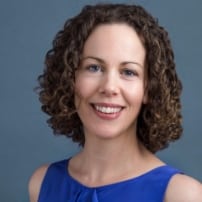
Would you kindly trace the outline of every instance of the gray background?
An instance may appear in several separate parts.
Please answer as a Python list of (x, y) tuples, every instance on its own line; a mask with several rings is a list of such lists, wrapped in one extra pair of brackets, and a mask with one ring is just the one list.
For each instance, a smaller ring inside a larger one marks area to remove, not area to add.
[[(69, 17), (78, 13), (84, 4), (94, 3), (99, 1), (77, 0), (11, 0), (1, 0), (0, 3), (0, 117), (0, 133), (1, 137), (0, 146), (0, 202), (23, 202), (28, 201), (27, 188), (27, 183), (30, 176), (37, 167), (44, 163), (50, 162), (62, 159), (70, 156), (77, 152), (78, 147), (70, 141), (63, 137), (56, 137), (52, 135), (52, 131), (48, 127), (45, 122), (47, 117), (40, 110), (40, 106), (37, 96), (32, 89), (37, 85), (36, 78), (42, 72), (44, 56), (45, 52), (50, 48), (52, 40), (56, 33), (63, 25), (65, 20)], [(202, 181), (202, 150), (201, 146), (202, 136), (202, 89), (202, 67), (202, 27), (201, 23), (202, 15), (202, 1), (198, 0), (183, 1), (169, 0), (138, 0), (136, 1), (110, 1), (113, 2), (135, 2), (147, 8), (155, 17), (159, 18), (160, 23), (169, 30), (176, 56), (177, 70), (184, 86), (184, 90), (182, 95), (184, 122), (184, 133), (182, 139), (171, 146), (166, 150), (158, 154), (163, 160), (172, 165), (183, 170), (186, 173)]]

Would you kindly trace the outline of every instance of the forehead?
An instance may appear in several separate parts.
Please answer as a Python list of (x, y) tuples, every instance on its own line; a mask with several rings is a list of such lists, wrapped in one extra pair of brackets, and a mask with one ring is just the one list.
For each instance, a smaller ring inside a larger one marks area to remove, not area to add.
[(113, 24), (104, 24), (97, 26), (89, 36), (84, 45), (83, 54), (83, 56), (94, 55), (104, 58), (109, 59), (117, 58), (122, 59), (137, 59), (141, 61), (144, 61), (145, 55), (145, 49), (143, 44), (140, 38), (134, 29), (134, 28), (126, 24), (122, 23), (115, 23)]
[[(87, 43), (91, 38), (91, 40), (96, 37), (98, 38), (98, 37), (102, 39), (102, 38), (108, 39), (106, 38), (110, 39), (112, 38), (108, 38), (112, 35), (114, 37), (120, 37), (123, 39), (129, 36), (133, 38), (137, 38), (141, 40), (141, 39), (138, 35), (135, 29), (131, 26), (125, 23), (103, 23), (105, 24), (100, 24), (94, 27), (90, 34), (89, 35), (85, 43)], [(116, 33), (115, 34), (115, 35), (112, 34)]]

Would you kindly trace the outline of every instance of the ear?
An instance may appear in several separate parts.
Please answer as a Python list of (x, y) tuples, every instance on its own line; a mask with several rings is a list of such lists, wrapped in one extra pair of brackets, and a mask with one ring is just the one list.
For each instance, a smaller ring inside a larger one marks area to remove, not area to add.
[(148, 91), (147, 84), (145, 84), (144, 93), (144, 95), (142, 101), (143, 104), (147, 104), (148, 100)]
[(145, 90), (143, 98), (143, 104), (147, 104), (148, 100), (148, 95), (146, 90)]
[(145, 74), (144, 87), (144, 94), (142, 103), (145, 104), (149, 103), (148, 102), (148, 79), (146, 75)]

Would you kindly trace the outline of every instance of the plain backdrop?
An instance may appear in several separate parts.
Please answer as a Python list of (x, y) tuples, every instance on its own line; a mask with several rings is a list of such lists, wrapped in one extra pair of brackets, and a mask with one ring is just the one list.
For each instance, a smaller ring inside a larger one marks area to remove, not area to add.
[[(40, 105), (38, 98), (33, 89), (37, 84), (37, 76), (42, 73), (45, 52), (51, 47), (52, 40), (59, 29), (61, 29), (66, 19), (77, 14), (84, 4), (92, 4), (103, 1), (77, 0), (0, 0), (0, 133), (1, 137), (0, 144), (0, 202), (24, 202), (28, 201), (27, 183), (34, 170), (42, 164), (48, 163), (70, 157), (78, 151), (79, 147), (66, 138), (53, 136), (51, 130), (46, 123), (47, 116), (40, 111)], [(154, 16), (159, 19), (160, 24), (164, 26), (169, 32), (175, 53), (176, 58), (177, 70), (184, 86), (182, 97), (184, 122), (183, 123), (184, 130), (183, 137), (167, 149), (158, 153), (162, 160), (175, 167), (180, 169), (189, 175), (202, 181), (202, 150), (201, 146), (202, 138), (202, 56), (201, 52), (202, 48), (202, 1), (198, 0), (185, 0), (181, 1), (175, 0), (138, 0), (136, 1), (110, 1), (118, 3), (137, 3), (145, 7)]]

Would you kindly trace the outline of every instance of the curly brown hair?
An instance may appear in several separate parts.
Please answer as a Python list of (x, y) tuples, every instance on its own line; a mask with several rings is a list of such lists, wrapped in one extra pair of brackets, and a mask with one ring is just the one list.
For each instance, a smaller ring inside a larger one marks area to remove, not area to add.
[(101, 24), (124, 23), (132, 27), (138, 34), (146, 50), (146, 70), (147, 84), (146, 88), (148, 99), (147, 103), (142, 106), (138, 119), (137, 126), (137, 135), (147, 149), (154, 153), (159, 150), (167, 147), (170, 142), (179, 138), (182, 132), (182, 121), (180, 97), (182, 86), (175, 69), (174, 56), (170, 41), (167, 32), (163, 27), (159, 25), (158, 21), (143, 8), (137, 5), (117, 4), (98, 4), (85, 6), (77, 16), (67, 20), (62, 30), (58, 32), (54, 40), (52, 49), (47, 52), (45, 60), (45, 68), (43, 74), (39, 76), (39, 95), (42, 106), (42, 110), (50, 116), (47, 122), (52, 128), (55, 134), (59, 134), (71, 137), (73, 141), (78, 142), (83, 147), (85, 140), (82, 123), (76, 111), (74, 103), (74, 94), (75, 72), (79, 66), (84, 45), (88, 37), (95, 28)]

